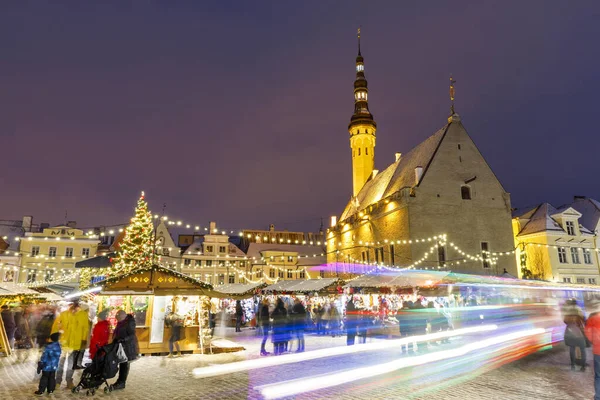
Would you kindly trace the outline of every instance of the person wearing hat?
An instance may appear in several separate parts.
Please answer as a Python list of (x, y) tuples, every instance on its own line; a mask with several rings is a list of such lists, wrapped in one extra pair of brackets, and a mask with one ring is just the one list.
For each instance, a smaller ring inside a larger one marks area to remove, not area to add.
[(54, 392), (56, 384), (55, 377), (58, 368), (61, 352), (61, 347), (59, 341), (59, 333), (57, 332), (50, 335), (51, 342), (45, 347), (41, 358), (38, 364), (38, 368), (37, 372), (42, 374), (38, 388), (38, 390), (33, 394), (42, 396), (47, 389), (48, 395)]
[(110, 324), (108, 320), (108, 310), (104, 309), (97, 314), (98, 321), (92, 331), (90, 342), (90, 358), (93, 359), (98, 349), (108, 344), (110, 336)]

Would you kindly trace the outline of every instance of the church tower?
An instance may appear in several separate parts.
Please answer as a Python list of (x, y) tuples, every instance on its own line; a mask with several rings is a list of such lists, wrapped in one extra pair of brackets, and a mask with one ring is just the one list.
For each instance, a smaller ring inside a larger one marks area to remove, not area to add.
[(352, 150), (353, 186), (353, 196), (356, 196), (373, 173), (374, 167), (374, 150), (376, 142), (376, 124), (368, 108), (368, 93), (367, 82), (364, 71), (364, 60), (361, 54), (360, 47), (360, 28), (358, 31), (358, 55), (356, 59), (356, 78), (354, 84), (354, 98), (355, 104), (354, 111), (348, 128), (350, 135), (350, 146)]

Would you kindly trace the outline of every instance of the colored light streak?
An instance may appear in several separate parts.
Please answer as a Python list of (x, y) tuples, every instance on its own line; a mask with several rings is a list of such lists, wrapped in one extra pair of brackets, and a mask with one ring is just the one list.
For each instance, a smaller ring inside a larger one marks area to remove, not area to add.
[(376, 365), (348, 370), (337, 373), (305, 378), (256, 387), (266, 399), (275, 399), (351, 383), (355, 381), (387, 374), (404, 368), (417, 366), (433, 362), (464, 356), (472, 352), (516, 340), (546, 333), (542, 327), (535, 329), (523, 330), (493, 337), (465, 345), (458, 348), (436, 352), (420, 356), (408, 357)]
[(95, 287), (86, 290), (70, 294), (66, 296), (64, 296), (64, 299), (68, 299), (82, 296), (82, 295), (91, 293), (98, 292), (102, 290), (102, 287)]
[(413, 342), (423, 342), (443, 339), (455, 336), (492, 331), (498, 329), (498, 326), (492, 324), (458, 329), (451, 331), (438, 332), (433, 334), (420, 335), (404, 338), (344, 347), (338, 347), (280, 356), (249, 360), (232, 363), (216, 365), (193, 369), (194, 376), (200, 378), (275, 366), (300, 362), (322, 358), (358, 353), (377, 350), (387, 350), (393, 348), (398, 348)]

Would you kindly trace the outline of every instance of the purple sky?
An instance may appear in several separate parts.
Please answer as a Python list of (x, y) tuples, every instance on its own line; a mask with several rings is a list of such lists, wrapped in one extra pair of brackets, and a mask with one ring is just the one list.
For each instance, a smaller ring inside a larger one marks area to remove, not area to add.
[(151, 209), (157, 213), (166, 201), (167, 215), (202, 225), (213, 219), (226, 229), (265, 228), (273, 221), (279, 228), (317, 230), (321, 216), (339, 215), (352, 193), (351, 164), (347, 125), (353, 110), (353, 83), (357, 25), (361, 25), (371, 110), (377, 122), (376, 168), (382, 169), (393, 161), (395, 151), (405, 153), (444, 124), (449, 110), (448, 79), (450, 72), (456, 77), (457, 108), (468, 131), (519, 208), (545, 200), (559, 206), (578, 194), (600, 198), (598, 172), (600, 75), (599, 70), (600, 2), (529, 1), (485, 2), (314, 1), (290, 2), (245, 1), (235, 2), (136, 2), (66, 2), (48, 7), (36, 2), (3, 2), (0, 7), (0, 219), (17, 219), (32, 214), (35, 222), (63, 223), (64, 215), (84, 226), (122, 222), (130, 217), (140, 190), (146, 190)]

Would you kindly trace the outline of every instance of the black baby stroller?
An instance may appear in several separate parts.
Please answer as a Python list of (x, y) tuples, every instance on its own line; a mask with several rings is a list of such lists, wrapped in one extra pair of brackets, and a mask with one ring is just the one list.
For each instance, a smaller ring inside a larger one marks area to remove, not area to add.
[(87, 389), (86, 395), (94, 395), (96, 390), (103, 384), (105, 385), (104, 390), (105, 393), (111, 392), (113, 389), (112, 385), (107, 382), (107, 379), (111, 379), (117, 374), (119, 365), (119, 359), (118, 352), (120, 343), (111, 343), (98, 349), (91, 363), (86, 366), (82, 373), (81, 379), (77, 386), (72, 389), (72, 393), (78, 393), (82, 389)]

